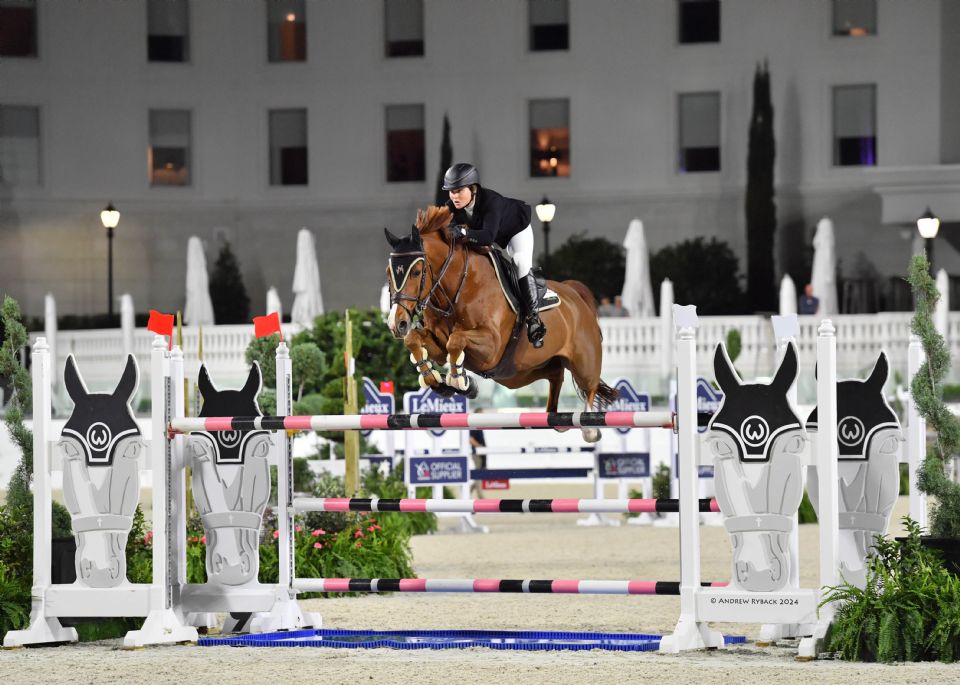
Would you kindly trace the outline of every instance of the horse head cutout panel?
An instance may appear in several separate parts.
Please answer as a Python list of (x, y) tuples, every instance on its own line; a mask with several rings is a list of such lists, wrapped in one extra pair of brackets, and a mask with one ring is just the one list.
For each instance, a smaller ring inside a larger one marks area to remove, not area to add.
[(766, 592), (783, 588), (789, 581), (791, 564), (797, 563), (791, 556), (789, 538), (795, 524), (793, 519), (803, 495), (802, 463), (805, 435), (802, 424), (787, 395), (797, 376), (798, 366), (796, 347), (790, 344), (772, 380), (768, 383), (743, 383), (729, 359), (723, 344), (716, 347), (714, 362), (716, 379), (724, 395), (719, 409), (710, 422), (706, 440), (714, 459), (716, 495), (733, 548), (732, 585), (748, 591)]
[[(843, 380), (837, 382), (837, 432), (838, 444), (840, 557), (841, 575), (852, 584), (863, 587), (866, 581), (866, 556), (872, 550), (876, 536), (885, 534), (899, 493), (899, 459), (902, 442), (902, 433), (897, 416), (887, 402), (883, 390), (889, 375), (889, 364), (885, 353), (881, 352), (868, 378)], [(807, 488), (812, 503), (819, 514), (819, 483), (815, 466), (809, 470)], [(813, 408), (806, 429), (811, 432), (817, 432), (817, 408)]]
[(90, 587), (105, 588), (126, 583), (126, 544), (139, 496), (139, 459), (144, 450), (144, 444), (130, 405), (138, 387), (139, 373), (135, 357), (129, 355), (117, 386), (112, 393), (90, 393), (79, 372), (74, 357), (69, 355), (64, 372), (64, 385), (75, 405), (62, 432), (58, 447), (62, 458), (64, 499), (71, 516), (77, 547), (75, 559), (77, 582)]
[[(256, 584), (259, 564), (259, 532), (262, 522), (262, 515), (270, 494), (270, 477), (268, 459), (272, 442), (271, 433), (264, 431), (226, 431), (215, 433), (197, 432), (187, 438), (186, 454), (192, 469), (193, 496), (207, 537), (206, 560), (208, 583), (229, 586)], [(262, 416), (257, 400), (262, 381), (259, 365), (254, 363), (242, 388), (238, 390), (219, 390), (212, 381), (205, 366), (200, 369), (198, 384), (203, 400), (200, 417), (223, 416)]]

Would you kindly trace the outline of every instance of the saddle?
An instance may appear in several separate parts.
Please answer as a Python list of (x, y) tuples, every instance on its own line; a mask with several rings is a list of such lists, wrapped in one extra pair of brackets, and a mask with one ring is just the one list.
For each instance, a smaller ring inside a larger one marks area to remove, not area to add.
[[(476, 250), (487, 255), (493, 265), (501, 291), (513, 312), (519, 315), (523, 310), (516, 272), (516, 268), (511, 258), (498, 245)], [(545, 279), (538, 268), (533, 270), (534, 277), (537, 284), (539, 308), (540, 312), (560, 306), (561, 301), (558, 295), (547, 288)]]

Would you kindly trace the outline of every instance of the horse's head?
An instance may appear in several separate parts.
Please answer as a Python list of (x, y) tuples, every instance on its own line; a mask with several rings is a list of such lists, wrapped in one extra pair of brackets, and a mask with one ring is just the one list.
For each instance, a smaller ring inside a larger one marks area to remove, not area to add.
[[(431, 207), (424, 211), (418, 211), (417, 220), (406, 237), (398, 237), (385, 228), (385, 236), (391, 248), (387, 269), (387, 279), (391, 297), (391, 308), (388, 319), (388, 326), (395, 337), (402, 338), (413, 329), (416, 319), (426, 305), (433, 287), (433, 273), (430, 267), (432, 251), (437, 253), (434, 259), (442, 259), (440, 249), (445, 255), (449, 239), (446, 232), (450, 219), (450, 212), (445, 208)], [(431, 241), (432, 237), (439, 237), (439, 241)]]

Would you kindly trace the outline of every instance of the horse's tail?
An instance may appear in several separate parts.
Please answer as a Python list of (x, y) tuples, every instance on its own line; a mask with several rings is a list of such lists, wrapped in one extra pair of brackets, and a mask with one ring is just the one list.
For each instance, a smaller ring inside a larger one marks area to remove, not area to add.
[(562, 283), (575, 291), (587, 304), (596, 314), (598, 309), (597, 302), (591, 290), (583, 283), (577, 280), (567, 280)]

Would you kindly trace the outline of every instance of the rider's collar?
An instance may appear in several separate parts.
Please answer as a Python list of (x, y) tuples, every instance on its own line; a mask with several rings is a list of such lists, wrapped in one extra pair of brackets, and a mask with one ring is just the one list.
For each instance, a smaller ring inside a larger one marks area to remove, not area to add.
[(412, 271), (417, 262), (425, 262), (423, 252), (410, 252), (406, 253), (391, 253), (389, 259), (389, 271), (392, 284), (395, 292), (399, 292), (403, 289), (409, 275), (410, 271)]

